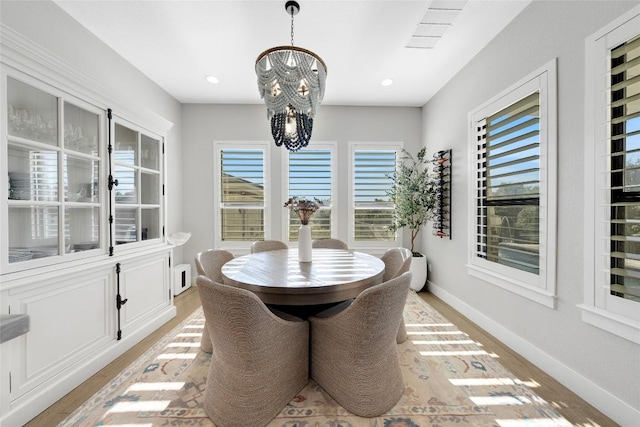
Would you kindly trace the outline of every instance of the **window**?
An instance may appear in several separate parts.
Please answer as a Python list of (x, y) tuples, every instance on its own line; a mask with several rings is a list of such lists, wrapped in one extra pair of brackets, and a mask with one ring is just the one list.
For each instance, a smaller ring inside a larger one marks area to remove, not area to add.
[[(313, 239), (336, 238), (343, 240), (352, 248), (360, 250), (379, 250), (402, 245), (402, 233), (391, 232), (394, 208), (386, 192), (392, 183), (388, 176), (395, 170), (397, 155), (402, 149), (403, 143), (362, 142), (341, 146), (335, 141), (317, 142), (299, 151), (289, 152), (274, 146), (272, 141), (215, 141), (213, 145), (213, 172), (214, 234), (214, 247), (243, 251), (248, 250), (253, 241), (273, 239), (285, 241), (295, 248), (298, 239), (299, 217), (283, 207), (288, 197), (317, 198), (323, 201), (323, 205), (311, 219)], [(345, 153), (343, 158), (337, 153)]]
[(587, 144), (585, 159), (585, 236), (594, 236), (585, 240), (585, 300), (581, 307), (584, 321), (640, 344), (640, 30), (640, 6), (636, 8), (587, 39), (585, 133)]
[(390, 227), (393, 223), (394, 204), (390, 201), (386, 191), (393, 185), (389, 176), (395, 171), (397, 154), (402, 148), (400, 144), (394, 145), (381, 146), (371, 149), (375, 144), (369, 143), (357, 144), (353, 143), (351, 147), (351, 206), (349, 242), (350, 246), (358, 245), (376, 247), (394, 245), (402, 245), (397, 233), (391, 231)]
[(478, 211), (477, 248), (477, 256), (521, 270), (539, 274), (539, 182), (540, 140), (539, 129), (540, 113), (539, 102), (540, 95), (538, 91), (493, 114), (478, 124), (477, 145), (477, 207)]
[(634, 39), (620, 45), (611, 51), (611, 164), (610, 172), (611, 184), (611, 250), (610, 293), (614, 296), (640, 302), (640, 99), (640, 35)]
[(555, 283), (555, 104), (555, 60), (470, 114), (472, 157), (474, 163), (470, 178), (474, 182), (470, 218), (470, 273), (476, 276), (548, 306), (554, 307)]
[[(334, 198), (333, 173), (335, 169), (335, 144), (328, 145), (314, 143), (312, 147), (308, 147), (302, 150), (294, 152), (288, 152), (288, 175), (285, 180), (288, 184), (288, 192), (282, 199), (286, 200), (291, 196), (297, 196), (301, 198), (318, 199), (324, 203), (321, 209), (313, 215), (310, 222), (313, 226), (313, 239), (333, 238), (332, 216), (334, 211), (332, 207)], [(297, 241), (300, 222), (296, 212), (290, 211), (287, 224), (289, 241)]]
[(239, 144), (222, 144), (216, 144), (216, 199), (218, 208), (216, 213), (219, 217), (214, 221), (218, 228), (216, 232), (216, 241), (222, 243), (261, 240), (265, 239), (265, 207), (266, 147), (262, 144), (243, 143), (241, 148), (236, 148)]

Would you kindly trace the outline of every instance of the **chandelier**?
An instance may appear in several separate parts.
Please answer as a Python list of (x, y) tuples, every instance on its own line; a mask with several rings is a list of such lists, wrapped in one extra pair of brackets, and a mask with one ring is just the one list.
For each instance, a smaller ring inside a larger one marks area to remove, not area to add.
[(294, 16), (299, 12), (300, 6), (296, 1), (286, 1), (285, 8), (291, 17), (291, 46), (281, 46), (270, 48), (259, 55), (255, 65), (259, 92), (267, 107), (267, 115), (271, 122), (271, 133), (277, 146), (285, 145), (288, 150), (295, 151), (307, 146), (311, 137), (315, 113), (322, 100), (324, 95), (327, 70), (324, 61), (316, 54), (308, 50), (294, 46)]

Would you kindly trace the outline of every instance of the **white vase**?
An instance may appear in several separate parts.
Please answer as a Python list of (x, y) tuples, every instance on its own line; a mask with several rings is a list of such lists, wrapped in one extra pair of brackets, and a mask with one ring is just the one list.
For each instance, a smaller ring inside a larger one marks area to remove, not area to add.
[(298, 257), (300, 262), (311, 262), (312, 258), (312, 247), (311, 228), (308, 224), (306, 225), (301, 225), (299, 229), (298, 253)]

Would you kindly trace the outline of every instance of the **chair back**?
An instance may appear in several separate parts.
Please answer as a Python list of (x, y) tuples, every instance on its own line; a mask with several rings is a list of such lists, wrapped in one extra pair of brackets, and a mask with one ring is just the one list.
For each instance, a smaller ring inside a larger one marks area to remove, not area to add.
[(385, 265), (385, 270), (383, 276), (383, 281), (387, 281), (400, 275), (409, 270), (412, 257), (411, 251), (405, 248), (396, 247), (388, 249), (381, 257), (381, 259)]
[(396, 273), (397, 274), (393, 277), (397, 277), (410, 270), (410, 268), (413, 256), (412, 251), (406, 248), (399, 248), (401, 255), (403, 259), (403, 262), (401, 266)]
[(251, 249), (251, 253), (254, 253), (266, 251), (277, 250), (288, 249), (288, 245), (282, 241), (276, 240), (265, 240), (261, 241), (256, 241), (252, 243)]
[(213, 281), (221, 283), (223, 282), (221, 271), (222, 266), (227, 262), (234, 259), (234, 255), (228, 251), (220, 249), (209, 249), (198, 253), (195, 257), (195, 263), (198, 275), (205, 275)]
[(309, 344), (309, 324), (299, 319), (293, 321), (285, 320), (273, 314), (255, 294), (247, 290), (217, 283), (200, 274), (197, 279), (197, 286), (201, 297), (206, 327), (214, 345), (212, 351), (203, 404), (207, 416), (218, 426), (260, 426), (268, 424), (308, 383)]
[(348, 245), (344, 242), (338, 239), (326, 238), (328, 239), (323, 239), (313, 240), (312, 244), (312, 248), (323, 248), (336, 249), (340, 249), (349, 250)]
[(411, 279), (412, 272), (405, 272), (400, 276), (369, 288), (360, 293), (350, 305), (342, 311), (330, 317), (312, 316), (308, 319), (311, 324), (311, 376), (327, 393), (349, 412), (364, 417), (378, 416), (388, 411), (400, 400), (405, 388), (396, 341), (397, 332), (402, 318)]
[(386, 345), (390, 340), (394, 344), (409, 290), (412, 273), (407, 271), (400, 276), (369, 288), (361, 292), (347, 308), (330, 318), (345, 325), (351, 325), (350, 328), (340, 331), (352, 336), (345, 338), (345, 343), (351, 341), (350, 346), (356, 348), (361, 345), (364, 352), (374, 351), (371, 345)]

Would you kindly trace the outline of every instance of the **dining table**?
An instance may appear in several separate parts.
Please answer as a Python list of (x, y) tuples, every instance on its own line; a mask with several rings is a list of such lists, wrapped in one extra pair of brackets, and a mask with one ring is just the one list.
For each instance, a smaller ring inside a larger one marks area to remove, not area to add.
[(311, 262), (299, 262), (297, 248), (265, 251), (237, 257), (224, 264), (221, 269), (224, 284), (238, 287), (254, 292), (264, 303), (285, 306), (315, 306), (340, 302), (355, 298), (364, 290), (382, 282), (385, 266), (382, 260), (375, 256), (360, 252), (341, 249), (313, 248)]

